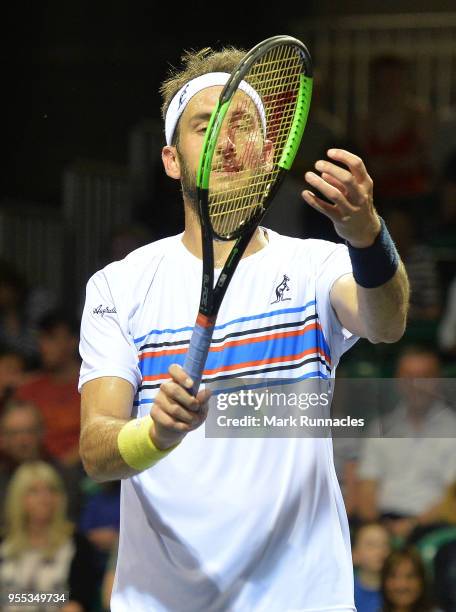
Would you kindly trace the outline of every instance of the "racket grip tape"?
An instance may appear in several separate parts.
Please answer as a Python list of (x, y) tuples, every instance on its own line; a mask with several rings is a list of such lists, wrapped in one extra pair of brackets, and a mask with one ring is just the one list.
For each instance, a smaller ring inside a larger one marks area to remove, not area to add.
[(211, 342), (215, 324), (215, 320), (203, 315), (199, 314), (191, 337), (188, 351), (185, 360), (183, 368), (193, 381), (193, 385), (191, 392), (195, 397), (200, 385)]

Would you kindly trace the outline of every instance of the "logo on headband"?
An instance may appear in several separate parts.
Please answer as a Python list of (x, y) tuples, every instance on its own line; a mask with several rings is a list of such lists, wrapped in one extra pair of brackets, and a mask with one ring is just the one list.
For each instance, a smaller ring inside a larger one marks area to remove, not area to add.
[(184, 88), (181, 93), (179, 98), (178, 109), (179, 110), (184, 103), (185, 101), (185, 96), (186, 96), (189, 85), (189, 82)]

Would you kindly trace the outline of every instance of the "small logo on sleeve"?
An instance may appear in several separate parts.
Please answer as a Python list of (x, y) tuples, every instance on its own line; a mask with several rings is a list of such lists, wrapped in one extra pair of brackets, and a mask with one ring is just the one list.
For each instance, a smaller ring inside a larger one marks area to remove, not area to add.
[(287, 281), (291, 280), (287, 275), (283, 274), (283, 279), (279, 285), (275, 289), (276, 299), (270, 304), (274, 304), (280, 302), (286, 301), (290, 301), (292, 299), (289, 297), (285, 297), (285, 292), (291, 291)]
[(109, 307), (101, 304), (99, 305), (93, 309), (92, 314), (95, 315), (99, 315), (103, 318), (105, 314), (116, 314), (117, 312), (115, 306)]

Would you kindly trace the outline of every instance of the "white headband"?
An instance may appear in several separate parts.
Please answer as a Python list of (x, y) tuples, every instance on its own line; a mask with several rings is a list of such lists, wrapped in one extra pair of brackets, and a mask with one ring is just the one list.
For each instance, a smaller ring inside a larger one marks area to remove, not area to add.
[[(202, 90), (214, 86), (224, 86), (231, 74), (220, 72), (213, 72), (204, 74), (191, 80), (180, 89), (173, 98), (167, 110), (165, 122), (165, 133), (167, 145), (171, 145), (175, 130), (179, 119), (191, 98)], [(239, 88), (251, 98), (258, 110), (261, 120), (264, 134), (266, 132), (266, 120), (264, 107), (259, 95), (246, 81), (240, 81)]]

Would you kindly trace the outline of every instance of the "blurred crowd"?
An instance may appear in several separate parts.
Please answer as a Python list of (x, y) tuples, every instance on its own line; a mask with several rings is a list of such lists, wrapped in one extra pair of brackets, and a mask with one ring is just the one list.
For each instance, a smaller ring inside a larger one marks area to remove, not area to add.
[[(272, 209), (264, 224), (288, 235), (339, 240), (330, 223), (299, 200), (304, 174), (330, 147), (341, 146), (361, 155), (374, 181), (376, 208), (385, 219), (409, 273), (412, 291), (409, 328), (399, 345), (374, 346), (362, 340), (341, 364), (340, 375), (397, 378), (398, 399), (385, 407), (384, 418), (373, 418), (369, 424), (371, 438), (334, 440), (336, 466), (352, 530), (357, 612), (456, 610), (456, 414), (451, 399), (438, 392), (438, 380), (456, 375), (456, 114), (447, 113), (444, 121), (413, 97), (409, 67), (403, 58), (386, 54), (371, 61), (369, 112), (354, 125), (349, 139), (340, 123), (325, 109), (325, 85), (322, 75), (316, 75), (315, 94), (309, 125), (293, 171), (278, 196), (284, 205)], [(78, 352), (79, 315), (58, 308), (59, 298), (38, 287), (28, 287), (17, 268), (0, 260), (0, 590), (11, 592), (68, 592), (64, 612), (107, 611), (115, 567), (119, 525), (120, 483), (96, 484), (85, 475), (78, 453), (80, 399), (77, 389), (80, 362)], [(150, 224), (150, 233), (143, 229), (148, 220), (147, 206), (137, 201), (137, 226), (123, 227), (114, 234), (105, 264), (163, 234), (181, 231), (172, 214), (160, 230)], [(175, 191), (164, 186), (162, 176), (149, 196), (166, 211), (174, 211), (179, 201)], [(401, 431), (392, 433), (391, 426), (400, 423)], [(49, 610), (41, 604), (29, 610)]]

